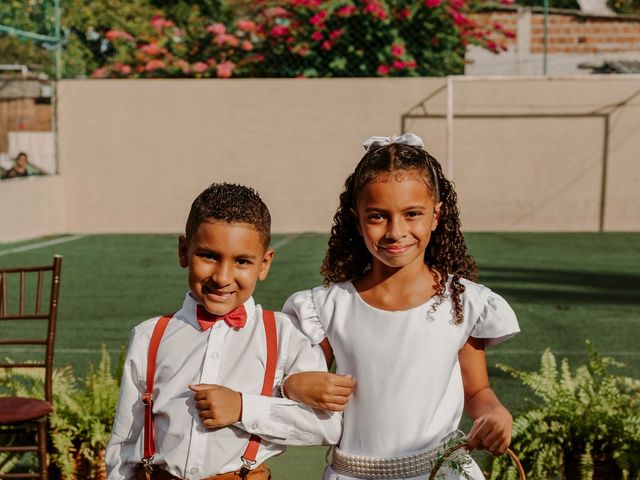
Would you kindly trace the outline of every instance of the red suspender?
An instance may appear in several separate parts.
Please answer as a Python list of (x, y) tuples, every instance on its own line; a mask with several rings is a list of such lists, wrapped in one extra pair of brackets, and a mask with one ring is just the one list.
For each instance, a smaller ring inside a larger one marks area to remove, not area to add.
[(152, 470), (152, 462), (155, 451), (154, 437), (153, 406), (153, 390), (156, 366), (156, 360), (158, 348), (163, 335), (170, 320), (174, 314), (162, 316), (156, 324), (153, 331), (150, 343), (148, 354), (146, 378), (146, 392), (142, 398), (144, 406), (144, 455), (142, 460), (145, 470), (150, 474)]
[[(266, 336), (267, 356), (266, 360), (265, 371), (261, 395), (271, 397), (275, 378), (275, 374), (277, 362), (277, 352), (278, 348), (277, 341), (277, 334), (274, 311), (263, 310), (263, 320)], [(261, 442), (261, 438), (255, 434), (250, 437), (249, 443), (242, 457), (243, 465), (240, 470), (240, 476), (244, 478), (250, 469), (250, 466), (254, 465), (258, 450)]]
[[(142, 398), (145, 410), (144, 425), (144, 456), (142, 460), (145, 470), (150, 474), (153, 468), (152, 463), (155, 450), (154, 440), (153, 403), (153, 390), (155, 375), (157, 351), (169, 321), (174, 316), (172, 314), (161, 317), (156, 324), (151, 338), (148, 355), (146, 378), (146, 392)], [(261, 395), (270, 397), (272, 394), (278, 355), (277, 332), (274, 311), (263, 310), (263, 321), (266, 337), (267, 354), (264, 377)], [(246, 475), (255, 461), (261, 440), (257, 435), (251, 435), (248, 445), (242, 457), (243, 465), (240, 470), (240, 476)]]

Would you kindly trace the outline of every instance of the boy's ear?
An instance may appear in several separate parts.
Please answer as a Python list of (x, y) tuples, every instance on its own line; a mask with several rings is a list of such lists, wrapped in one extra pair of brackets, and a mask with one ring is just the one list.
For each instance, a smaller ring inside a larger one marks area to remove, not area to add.
[(178, 241), (178, 254), (179, 262), (180, 266), (184, 268), (188, 267), (189, 263), (188, 258), (188, 243), (186, 238), (184, 235), (180, 235)]
[(358, 216), (357, 212), (354, 208), (350, 208), (350, 213), (352, 214), (355, 221), (356, 227), (360, 235), (362, 235), (362, 232), (358, 218)]
[(437, 227), (440, 216), (442, 204), (442, 202), (439, 202), (435, 205), (434, 210), (433, 217), (433, 221), (431, 230), (434, 232)]
[(258, 279), (261, 281), (266, 279), (269, 272), (270, 266), (274, 257), (275, 251), (269, 248), (265, 253), (262, 259), (259, 272)]

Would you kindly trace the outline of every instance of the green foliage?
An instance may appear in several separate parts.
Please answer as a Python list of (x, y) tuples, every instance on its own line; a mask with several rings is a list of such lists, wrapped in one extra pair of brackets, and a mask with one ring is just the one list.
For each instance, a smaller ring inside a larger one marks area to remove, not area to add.
[[(50, 452), (50, 461), (64, 478), (78, 478), (78, 468), (84, 469), (81, 478), (95, 478), (100, 470), (104, 469), (103, 460), (104, 450), (108, 442), (119, 393), (118, 381), (111, 372), (111, 358), (103, 345), (99, 364), (96, 368), (91, 365), (84, 381), (79, 385), (69, 366), (53, 370), (53, 381), (54, 411), (49, 415), (50, 429), (50, 436), (53, 448)], [(44, 379), (43, 369), (26, 369), (22, 368), (0, 372), (0, 394), (7, 395), (42, 398)], [(0, 457), (0, 473), (11, 470), (16, 462), (16, 458)], [(120, 364), (124, 358), (121, 353)]]
[[(560, 472), (564, 472), (567, 478), (579, 478), (583, 480), (598, 478), (594, 473), (607, 465), (619, 471), (624, 479), (640, 479), (640, 381), (627, 377), (615, 375), (609, 372), (610, 367), (621, 367), (622, 364), (608, 357), (601, 357), (588, 342), (589, 361), (572, 372), (567, 360), (563, 359), (559, 367), (554, 356), (548, 349), (543, 353), (539, 370), (535, 372), (520, 371), (501, 365), (499, 367), (521, 381), (526, 386), (543, 402), (541, 406), (528, 411), (514, 420), (512, 448), (519, 456), (531, 480), (553, 478)], [(507, 457), (493, 460), (491, 479), (514, 480), (518, 478), (517, 473)]]
[(640, 0), (608, 0), (607, 5), (613, 10), (618, 13), (623, 14), (640, 15)]

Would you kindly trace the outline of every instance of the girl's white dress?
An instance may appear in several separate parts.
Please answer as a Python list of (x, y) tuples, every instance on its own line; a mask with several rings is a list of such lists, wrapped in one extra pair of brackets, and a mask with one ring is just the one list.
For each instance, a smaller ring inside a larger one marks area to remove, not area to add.
[[(282, 310), (292, 316), (297, 326), (316, 345), (327, 336), (335, 354), (338, 373), (351, 375), (356, 380), (356, 386), (344, 414), (343, 433), (339, 447), (344, 453), (374, 457), (394, 457), (416, 452), (437, 445), (450, 433), (456, 431), (463, 412), (464, 396), (458, 353), (470, 336), (484, 339), (487, 348), (518, 334), (519, 326), (514, 312), (503, 298), (484, 286), (462, 279), (465, 290), (461, 295), (464, 317), (463, 324), (453, 324), (453, 306), (448, 297), (438, 306), (434, 297), (419, 306), (404, 311), (388, 311), (375, 308), (364, 302), (350, 281), (295, 293), (286, 302)], [(325, 473), (325, 480), (350, 480), (329, 467)], [(476, 480), (485, 479), (475, 462), (468, 471), (470, 478)], [(458, 475), (451, 474), (446, 478), (457, 479)]]

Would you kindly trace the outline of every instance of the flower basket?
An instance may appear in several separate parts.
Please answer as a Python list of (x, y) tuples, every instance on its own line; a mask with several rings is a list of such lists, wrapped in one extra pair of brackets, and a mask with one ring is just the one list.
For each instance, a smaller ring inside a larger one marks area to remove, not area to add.
[[(457, 451), (462, 448), (466, 447), (466, 443), (458, 443), (446, 449), (442, 455), (438, 458), (427, 480), (435, 480), (439, 470), (448, 459)], [(506, 453), (514, 462), (518, 471), (521, 480), (526, 480), (526, 475), (524, 470), (518, 458), (512, 450), (507, 449)]]

